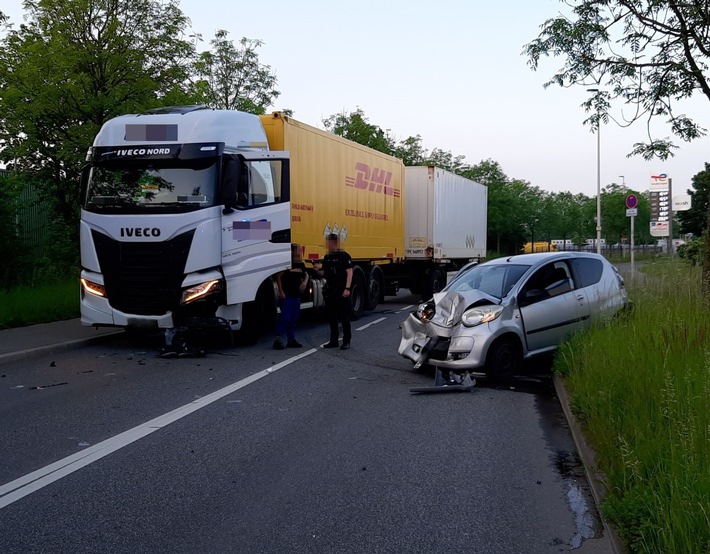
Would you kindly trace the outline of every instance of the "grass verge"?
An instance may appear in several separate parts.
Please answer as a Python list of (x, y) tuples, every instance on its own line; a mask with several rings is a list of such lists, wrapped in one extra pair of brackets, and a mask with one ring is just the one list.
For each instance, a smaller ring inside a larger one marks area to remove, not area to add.
[(582, 422), (588, 440), (596, 450), (598, 463), (608, 479), (609, 492), (602, 506), (605, 516), (616, 526), (632, 552), (710, 554), (710, 319), (707, 308), (700, 299), (701, 271), (684, 263), (651, 263), (647, 279), (631, 288), (636, 310), (611, 324), (573, 338), (560, 349), (554, 368), (561, 374), (570, 393), (572, 408)]
[(56, 284), (41, 285), (30, 287), (18, 287), (7, 290), (0, 290), (0, 329), (23, 326), (72, 318), (79, 316), (79, 286), (78, 279), (72, 279)]

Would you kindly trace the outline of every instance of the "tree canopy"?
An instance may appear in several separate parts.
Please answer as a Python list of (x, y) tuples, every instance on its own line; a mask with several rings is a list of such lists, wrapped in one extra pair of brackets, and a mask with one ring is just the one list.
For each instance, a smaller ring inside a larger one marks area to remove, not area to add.
[(707, 79), (710, 54), (710, 20), (707, 1), (701, 0), (562, 0), (568, 11), (544, 22), (540, 35), (524, 47), (532, 69), (537, 69), (544, 57), (562, 57), (563, 65), (544, 86), (555, 84), (565, 87), (577, 85), (592, 87), (593, 95), (582, 105), (591, 116), (584, 122), (594, 126), (609, 119), (610, 109), (615, 99), (629, 107), (618, 122), (622, 125), (629, 125), (638, 120), (646, 120), (649, 140), (635, 144), (630, 155), (640, 155), (649, 160), (653, 158), (667, 159), (677, 147), (670, 137), (658, 138), (651, 133), (651, 120), (665, 117), (675, 138), (690, 142), (704, 135), (706, 130), (684, 113), (678, 103), (700, 92), (710, 101), (710, 84)]

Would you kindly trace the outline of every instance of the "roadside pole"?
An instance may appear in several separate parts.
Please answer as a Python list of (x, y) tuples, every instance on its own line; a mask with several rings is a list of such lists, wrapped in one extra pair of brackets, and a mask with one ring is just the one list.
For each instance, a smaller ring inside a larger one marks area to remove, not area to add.
[(630, 217), (630, 245), (631, 253), (630, 251), (631, 269), (631, 279), (634, 280), (635, 270), (635, 255), (634, 251), (635, 241), (634, 237), (635, 229), (635, 218), (638, 212), (638, 198), (636, 194), (628, 194), (625, 201), (626, 207), (626, 213), (627, 217)]
[(668, 230), (667, 247), (670, 259), (673, 259), (673, 206), (672, 197), (673, 199), (672, 190), (672, 178), (668, 178)]

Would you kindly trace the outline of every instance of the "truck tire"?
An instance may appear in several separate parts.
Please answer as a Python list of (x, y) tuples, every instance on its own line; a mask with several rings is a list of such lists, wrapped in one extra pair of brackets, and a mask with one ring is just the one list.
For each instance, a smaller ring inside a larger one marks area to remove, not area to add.
[(369, 311), (375, 309), (380, 301), (383, 299), (384, 293), (384, 280), (382, 271), (378, 266), (373, 266), (369, 273), (367, 284), (367, 292), (365, 304), (365, 309)]
[(243, 345), (254, 345), (265, 332), (273, 331), (275, 326), (277, 317), (275, 296), (272, 283), (269, 281), (263, 283), (259, 289), (255, 300), (244, 304), (242, 328), (237, 332), (236, 337), (237, 343)]
[(429, 273), (428, 278), (427, 278), (422, 291), (422, 300), (427, 301), (431, 299), (435, 293), (440, 292), (446, 284), (446, 276), (439, 268), (433, 268)]
[(355, 268), (353, 274), (351, 285), (350, 297), (351, 303), (351, 320), (358, 320), (364, 311), (366, 299), (366, 286), (363, 271), (359, 268)]

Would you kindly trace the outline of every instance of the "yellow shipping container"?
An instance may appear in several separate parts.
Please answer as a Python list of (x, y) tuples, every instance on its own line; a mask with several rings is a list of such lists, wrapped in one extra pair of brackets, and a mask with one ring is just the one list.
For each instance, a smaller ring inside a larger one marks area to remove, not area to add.
[(270, 149), (290, 151), (291, 162), (291, 197), (292, 241), (304, 247), (304, 259), (321, 259), (325, 253), (325, 236), (332, 232), (341, 236), (341, 246), (356, 260), (399, 260), (404, 257), (404, 214), (403, 191), (404, 166), (401, 160), (294, 120), (279, 113), (260, 116), (268, 139)]

